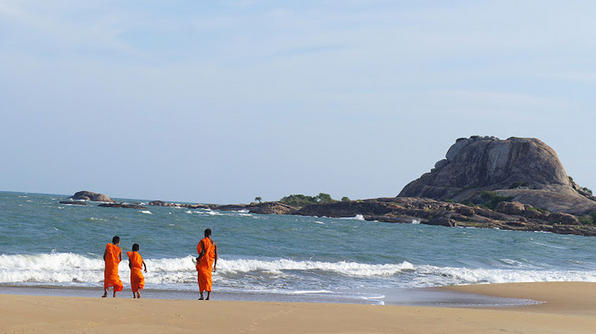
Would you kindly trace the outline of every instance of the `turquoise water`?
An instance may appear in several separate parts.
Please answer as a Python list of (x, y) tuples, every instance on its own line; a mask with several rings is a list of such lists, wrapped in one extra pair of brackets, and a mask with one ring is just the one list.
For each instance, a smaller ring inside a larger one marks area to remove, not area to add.
[[(103, 250), (113, 235), (120, 235), (122, 251), (130, 250), (132, 243), (139, 243), (149, 271), (146, 275), (147, 288), (182, 292), (196, 290), (196, 275), (192, 261), (204, 229), (210, 227), (219, 250), (218, 270), (214, 277), (214, 289), (219, 292), (245, 294), (310, 295), (321, 299), (347, 296), (367, 300), (383, 300), (392, 291), (407, 288), (420, 288), (462, 284), (545, 281), (596, 281), (595, 238), (544, 233), (505, 231), (488, 229), (450, 228), (412, 224), (394, 224), (364, 221), (356, 218), (344, 219), (276, 215), (258, 215), (245, 212), (224, 212), (155, 207), (142, 210), (96, 207), (97, 202), (82, 206), (58, 204), (65, 196), (0, 192), (0, 285), (74, 287), (101, 287), (103, 278)], [(129, 270), (124, 260), (120, 267), (121, 277), (126, 286)]]

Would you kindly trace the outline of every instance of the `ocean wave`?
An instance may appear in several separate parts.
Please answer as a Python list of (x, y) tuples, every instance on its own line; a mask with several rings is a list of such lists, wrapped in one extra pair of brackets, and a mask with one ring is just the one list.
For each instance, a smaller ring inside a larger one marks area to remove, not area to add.
[(596, 271), (560, 270), (537, 270), (515, 269), (495, 269), (448, 267), (439, 267), (426, 265), (416, 266), (416, 276), (413, 280), (414, 286), (419, 287), (426, 287), (452, 285), (475, 284), (500, 283), (542, 282), (555, 281), (573, 281), (596, 282)]
[(364, 221), (365, 220), (363, 215), (361, 214), (357, 214), (353, 217), (343, 217), (338, 219), (356, 220)]
[[(427, 287), (464, 284), (522, 282), (563, 281), (581, 281), (596, 282), (596, 271), (559, 270), (491, 269), (452, 267), (441, 267), (429, 265), (415, 265), (406, 261), (400, 263), (372, 264), (353, 262), (344, 262), (302, 261), (287, 259), (232, 259), (220, 258), (218, 262), (218, 271), (214, 277), (215, 281), (237, 282), (239, 287), (246, 277), (258, 278), (262, 288), (266, 288), (270, 279), (287, 276), (297, 280), (310, 273), (317, 273), (332, 280), (349, 281), (356, 279), (387, 280), (397, 282), (394, 286), (407, 287)], [(41, 283), (64, 285), (65, 284), (78, 284), (96, 286), (103, 281), (104, 261), (99, 257), (69, 253), (43, 253), (34, 254), (0, 255), (0, 283), (36, 284)], [(149, 271), (145, 276), (148, 285), (196, 284), (196, 273), (193, 262), (194, 256), (188, 256), (176, 258), (145, 259)], [(121, 279), (127, 283), (129, 272), (128, 263), (125, 255), (119, 266)]]
[(138, 212), (145, 214), (150, 214), (151, 216), (152, 212), (148, 210), (141, 210)]
[(406, 270), (413, 270), (413, 265), (407, 261), (400, 264), (365, 264), (354, 262), (332, 262), (310, 261), (298, 261), (287, 259), (266, 260), (246, 259), (237, 259), (235, 260), (223, 260), (221, 267), (224, 272), (234, 273), (265, 272), (275, 274), (281, 274), (286, 271), (323, 271), (357, 277), (378, 276), (390, 276)]

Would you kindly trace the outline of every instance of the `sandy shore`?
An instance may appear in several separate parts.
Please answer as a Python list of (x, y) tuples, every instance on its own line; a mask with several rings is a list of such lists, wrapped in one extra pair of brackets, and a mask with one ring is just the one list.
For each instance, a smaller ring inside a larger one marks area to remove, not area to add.
[(458, 287), (449, 289), (505, 297), (527, 298), (546, 302), (544, 304), (504, 309), (476, 309), (394, 306), (304, 303), (283, 303), (144, 299), (136, 300), (127, 298), (109, 299), (74, 297), (59, 297), (11, 295), (0, 295), (0, 333), (103, 333), (116, 332), (177, 333), (194, 333), (206, 331), (215, 333), (411, 333), (596, 333), (596, 283), (533, 283), (529, 284), (504, 284)]

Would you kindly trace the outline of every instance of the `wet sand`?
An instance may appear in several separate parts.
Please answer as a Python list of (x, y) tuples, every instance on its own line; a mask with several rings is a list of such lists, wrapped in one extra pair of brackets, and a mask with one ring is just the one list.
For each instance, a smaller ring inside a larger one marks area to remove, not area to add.
[(0, 333), (100, 333), (129, 331), (155, 333), (195, 333), (205, 331), (218, 333), (454, 333), (596, 333), (596, 283), (523, 283), (519, 284), (501, 284), (454, 287), (448, 289), (510, 298), (527, 298), (544, 302), (544, 304), (488, 309), (405, 306), (354, 305), (350, 304), (223, 301), (172, 300), (148, 299), (134, 300), (125, 295), (118, 299), (105, 298), (11, 295), (0, 295)]

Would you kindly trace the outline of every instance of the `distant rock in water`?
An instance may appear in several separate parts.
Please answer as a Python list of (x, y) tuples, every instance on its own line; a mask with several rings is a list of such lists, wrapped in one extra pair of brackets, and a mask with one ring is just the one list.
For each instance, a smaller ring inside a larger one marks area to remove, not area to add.
[(159, 200), (155, 200), (148, 203), (149, 205), (154, 206), (168, 207), (187, 208), (193, 209), (202, 208), (208, 208), (208, 206), (207, 205), (197, 204), (177, 203), (167, 202)]
[(61, 201), (58, 203), (62, 204), (71, 205), (80, 205), (84, 206), (88, 204), (82, 201)]
[(482, 192), (490, 191), (515, 201), (553, 212), (562, 212), (576, 214), (591, 212), (596, 210), (596, 202), (590, 194), (576, 185), (567, 175), (554, 150), (540, 140), (533, 138), (512, 138), (501, 140), (495, 137), (484, 137), (475, 136), (468, 138), (460, 138), (448, 151), (445, 159), (438, 161), (432, 170), (405, 186), (397, 197), (424, 197), (439, 200), (451, 200), (459, 202), (475, 201)]
[(296, 211), (296, 208), (286, 204), (279, 202), (265, 202), (261, 203), (255, 204), (248, 207), (250, 213), (263, 214), (279, 214), (281, 215), (290, 214)]
[(97, 205), (100, 207), (105, 207), (124, 208), (143, 209), (144, 209), (148, 208), (144, 206), (139, 204), (118, 203), (117, 203), (104, 203)]
[(86, 200), (93, 201), (106, 202), (110, 203), (115, 202), (108, 196), (100, 193), (96, 193), (88, 191), (79, 191), (74, 194), (71, 198), (71, 199), (78, 200)]

